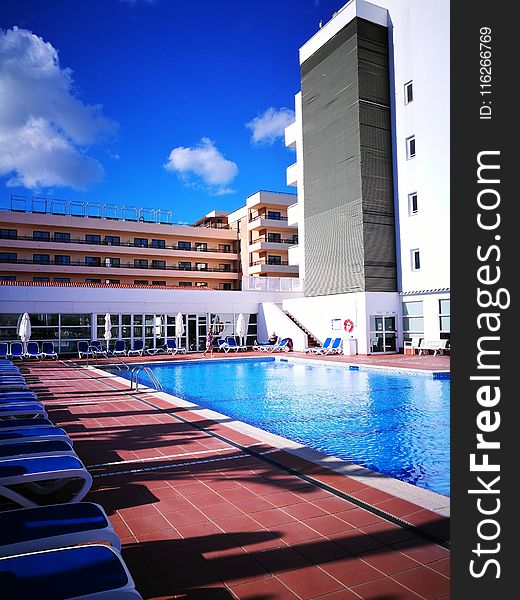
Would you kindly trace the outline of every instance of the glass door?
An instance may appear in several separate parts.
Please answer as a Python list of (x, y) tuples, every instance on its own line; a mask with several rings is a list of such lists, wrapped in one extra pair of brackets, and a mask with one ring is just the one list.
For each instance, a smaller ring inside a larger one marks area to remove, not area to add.
[(375, 353), (396, 352), (397, 339), (396, 324), (396, 317), (382, 314), (380, 315), (370, 315), (370, 343), (369, 347), (371, 353)]

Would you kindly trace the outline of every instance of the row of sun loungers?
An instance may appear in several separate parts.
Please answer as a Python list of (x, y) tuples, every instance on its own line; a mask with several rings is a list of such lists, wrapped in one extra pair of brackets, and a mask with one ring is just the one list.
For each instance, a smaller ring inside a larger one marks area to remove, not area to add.
[(324, 342), (322, 346), (312, 347), (305, 348), (305, 352), (310, 354), (323, 355), (338, 354), (342, 354), (342, 338), (336, 338), (333, 340), (329, 336)]
[(257, 343), (253, 346), (253, 350), (268, 352), (272, 353), (275, 352), (289, 351), (290, 349), (289, 342), (289, 338), (281, 339), (278, 338), (274, 344), (270, 343)]
[[(11, 360), (2, 359), (0, 363), (0, 586), (2, 597), (19, 599), (50, 598), (57, 600), (78, 598), (87, 599), (142, 599), (120, 554), (121, 544), (103, 508), (98, 504), (82, 501), (90, 489), (92, 477), (75, 452), (72, 441), (65, 431), (51, 422), (43, 404), (29, 388), (19, 369)], [(50, 504), (58, 495), (60, 503)]]
[(22, 342), (12, 342), (9, 344), (6, 342), (0, 342), (0, 359), (19, 358), (19, 359), (32, 358), (40, 359), (41, 358), (50, 358), (55, 359), (59, 358), (55, 350), (53, 342), (48, 341), (42, 343), (41, 351), (38, 342), (34, 341), (29, 341), (25, 350)]

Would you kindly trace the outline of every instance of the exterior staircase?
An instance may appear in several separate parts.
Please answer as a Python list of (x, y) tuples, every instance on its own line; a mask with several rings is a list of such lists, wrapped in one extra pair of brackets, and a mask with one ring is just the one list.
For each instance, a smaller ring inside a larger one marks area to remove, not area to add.
[(287, 310), (283, 310), (284, 314), (292, 321), (307, 335), (308, 343), (308, 347), (317, 347), (321, 346), (319, 339), (313, 334), (299, 321), (289, 312)]

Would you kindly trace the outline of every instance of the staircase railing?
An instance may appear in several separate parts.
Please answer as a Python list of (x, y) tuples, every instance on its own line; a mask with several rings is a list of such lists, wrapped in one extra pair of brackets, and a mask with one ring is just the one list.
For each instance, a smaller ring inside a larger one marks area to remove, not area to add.
[(321, 344), (321, 343), (318, 337), (313, 333), (288, 311), (284, 310), (283, 312), (303, 331), (312, 339), (314, 343)]

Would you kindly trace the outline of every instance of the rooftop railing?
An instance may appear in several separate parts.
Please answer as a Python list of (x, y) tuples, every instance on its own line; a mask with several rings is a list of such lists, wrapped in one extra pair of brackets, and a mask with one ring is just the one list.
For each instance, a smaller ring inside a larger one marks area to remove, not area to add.
[[(118, 221), (141, 222), (155, 224), (193, 226), (187, 223), (181, 223), (173, 221), (173, 212), (170, 210), (140, 207), (108, 203), (90, 202), (85, 202), (44, 197), (30, 197), (18, 195), (11, 195), (8, 201), (0, 201), (0, 210), (33, 214), (46, 214), (58, 216), (65, 216), (104, 219)], [(228, 224), (210, 223), (202, 226), (216, 229), (229, 228)]]

